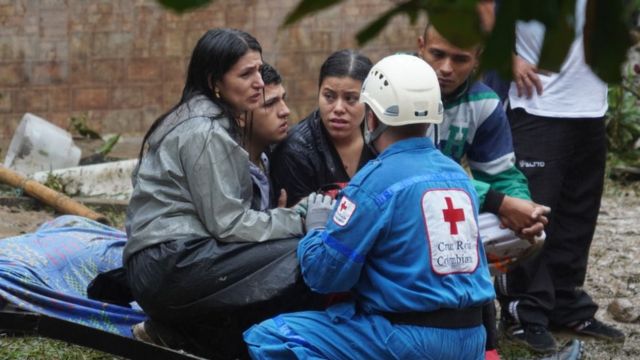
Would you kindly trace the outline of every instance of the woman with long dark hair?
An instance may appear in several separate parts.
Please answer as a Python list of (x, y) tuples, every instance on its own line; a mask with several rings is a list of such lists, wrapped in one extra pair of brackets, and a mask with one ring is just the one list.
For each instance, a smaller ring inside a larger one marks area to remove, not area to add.
[(264, 83), (261, 76), (262, 57), (260, 44), (248, 33), (231, 29), (214, 29), (205, 33), (194, 48), (181, 100), (153, 124), (144, 138), (139, 165), (133, 176), (134, 189), (127, 213), (126, 227), (128, 238), (123, 257), (128, 281), (135, 299), (151, 319), (133, 327), (137, 338), (207, 356), (236, 357), (244, 350), (240, 335), (245, 327), (270, 315), (291, 309), (304, 302), (307, 289), (301, 284), (295, 254), (298, 239), (303, 233), (302, 217), (294, 210), (287, 208), (252, 210), (253, 188), (248, 151), (244, 148), (247, 127), (240, 124), (252, 119), (252, 111), (261, 105), (264, 95)]
[(272, 157), (272, 175), (275, 189), (285, 188), (287, 195), (288, 205), (296, 204), (299, 200), (313, 192), (326, 190), (330, 186), (348, 182), (358, 169), (375, 156), (364, 143), (362, 128), (364, 116), (364, 104), (358, 102), (362, 84), (373, 63), (365, 56), (352, 50), (345, 49), (334, 52), (325, 61), (320, 69), (318, 100), (319, 107), (292, 129), (287, 139), (278, 146)]

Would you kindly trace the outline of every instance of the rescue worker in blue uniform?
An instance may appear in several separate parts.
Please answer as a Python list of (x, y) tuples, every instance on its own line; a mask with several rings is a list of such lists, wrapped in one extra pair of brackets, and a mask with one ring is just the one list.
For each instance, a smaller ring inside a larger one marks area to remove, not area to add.
[(352, 300), (333, 305), (324, 311), (310, 311), (284, 314), (255, 325), (243, 334), (253, 359), (484, 359), (485, 333), (482, 323), (482, 306), (494, 299), (494, 293), (483, 248), (480, 243), (477, 223), (478, 209), (477, 196), (468, 176), (460, 166), (437, 150), (430, 139), (424, 137), (429, 124), (441, 122), (443, 110), (437, 78), (432, 68), (424, 61), (414, 56), (397, 54), (385, 58), (373, 67), (363, 85), (360, 101), (367, 105), (365, 140), (379, 155), (355, 175), (333, 204), (329, 196), (310, 194), (306, 222), (307, 233), (298, 246), (298, 257), (305, 282), (315, 291), (325, 293), (351, 291)]

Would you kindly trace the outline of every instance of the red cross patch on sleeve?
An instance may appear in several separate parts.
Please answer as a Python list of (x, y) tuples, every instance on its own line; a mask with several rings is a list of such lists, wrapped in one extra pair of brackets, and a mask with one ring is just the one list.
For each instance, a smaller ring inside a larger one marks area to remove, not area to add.
[(343, 196), (335, 211), (333, 218), (334, 223), (340, 226), (345, 226), (348, 222), (352, 216), (356, 209), (356, 204), (345, 196)]
[(439, 189), (426, 191), (422, 199), (422, 207), (430, 253), (432, 270), (436, 273), (441, 275), (472, 272), (477, 268), (479, 261), (479, 235), (478, 226), (474, 214), (472, 202), (467, 192), (456, 189)]

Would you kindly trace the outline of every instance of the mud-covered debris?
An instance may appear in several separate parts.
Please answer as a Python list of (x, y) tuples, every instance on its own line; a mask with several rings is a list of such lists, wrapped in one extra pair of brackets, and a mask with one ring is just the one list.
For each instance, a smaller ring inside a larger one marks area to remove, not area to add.
[(632, 303), (629, 299), (623, 298), (616, 298), (608, 306), (607, 310), (612, 317), (617, 321), (627, 323), (639, 322), (640, 318), (640, 308)]

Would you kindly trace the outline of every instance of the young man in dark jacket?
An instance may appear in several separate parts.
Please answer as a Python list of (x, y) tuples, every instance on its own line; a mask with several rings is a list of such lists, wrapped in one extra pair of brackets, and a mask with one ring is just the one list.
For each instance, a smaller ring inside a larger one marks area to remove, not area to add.
[[(444, 154), (460, 163), (465, 157), (473, 178), (473, 183), (479, 198), (480, 212), (492, 213), (499, 217), (501, 223), (512, 230), (519, 236), (532, 240), (543, 231), (546, 220), (545, 214), (549, 212), (548, 208), (532, 202), (526, 178), (516, 167), (511, 135), (507, 118), (499, 98), (489, 87), (479, 81), (474, 82), (472, 78), (478, 65), (480, 50), (479, 45), (468, 48), (457, 47), (442, 36), (432, 25), (428, 23), (422, 36), (418, 37), (418, 55), (433, 67), (437, 75), (441, 90), (444, 107), (444, 121), (436, 127), (431, 127), (428, 134)], [(485, 307), (485, 325), (488, 334), (487, 345), (487, 358), (498, 358), (495, 348), (497, 344), (495, 325), (495, 308), (491, 305)]]

